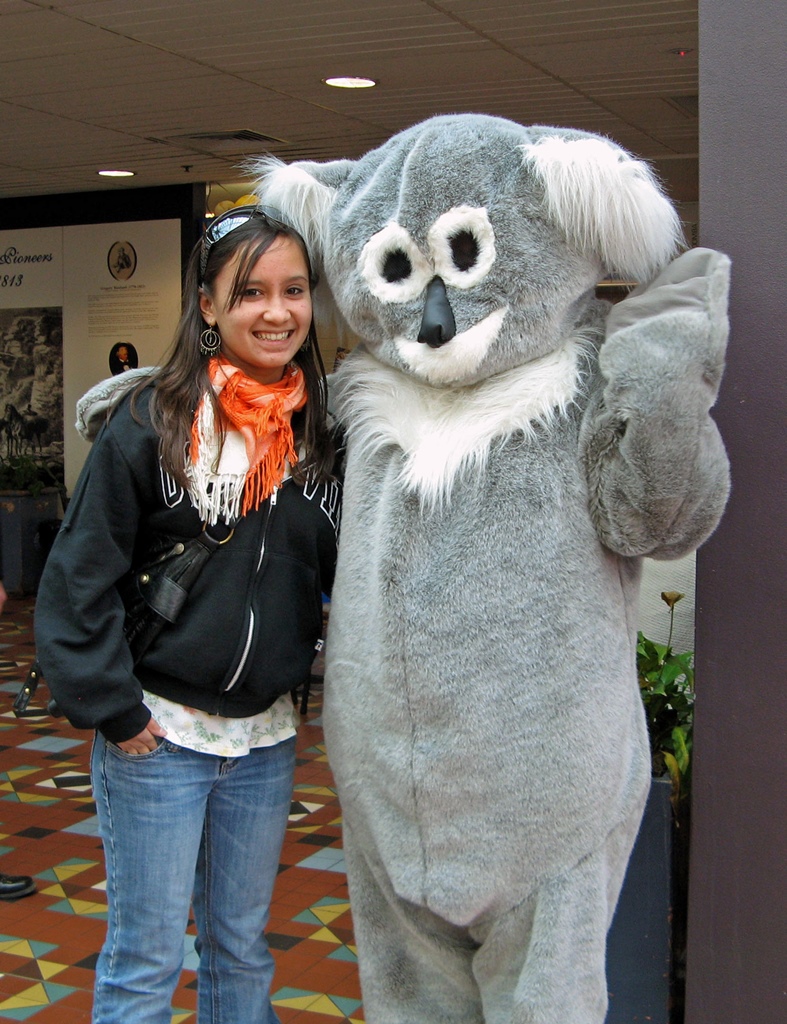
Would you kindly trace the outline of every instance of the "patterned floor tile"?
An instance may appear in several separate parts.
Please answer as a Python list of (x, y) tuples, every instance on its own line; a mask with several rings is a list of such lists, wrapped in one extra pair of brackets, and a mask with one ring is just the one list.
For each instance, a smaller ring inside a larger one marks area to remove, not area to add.
[[(95, 963), (105, 930), (106, 904), (102, 850), (89, 783), (90, 737), (46, 713), (47, 691), (44, 683), (25, 716), (17, 719), (10, 707), (33, 657), (31, 599), (10, 599), (0, 621), (0, 868), (10, 874), (33, 874), (38, 892), (21, 900), (0, 902), (0, 1022), (18, 1020), (41, 1024), (89, 1024)], [(309, 710), (299, 730), (295, 789), (271, 914), (269, 941), (276, 963), (273, 996), (282, 1024), (362, 1023), (363, 1017), (341, 843), (341, 814), (323, 742), (321, 720), (322, 686), (311, 689)], [(184, 970), (174, 999), (172, 1024), (194, 1024), (196, 1004), (194, 926), (184, 938)]]

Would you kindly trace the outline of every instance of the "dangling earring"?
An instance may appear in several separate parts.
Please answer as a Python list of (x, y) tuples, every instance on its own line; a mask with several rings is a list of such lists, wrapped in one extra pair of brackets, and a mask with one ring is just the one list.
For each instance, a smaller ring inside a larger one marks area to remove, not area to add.
[(200, 341), (199, 345), (201, 353), (206, 356), (213, 356), (217, 354), (220, 349), (221, 343), (221, 339), (220, 335), (213, 325), (208, 325), (203, 331), (200, 336)]

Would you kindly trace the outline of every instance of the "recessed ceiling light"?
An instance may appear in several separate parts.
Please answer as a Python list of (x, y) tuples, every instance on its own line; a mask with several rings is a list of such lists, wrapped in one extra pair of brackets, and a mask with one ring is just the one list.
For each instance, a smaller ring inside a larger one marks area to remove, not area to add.
[(114, 169), (98, 170), (98, 174), (102, 176), (113, 177), (126, 177), (135, 176), (135, 172), (127, 170)]
[(363, 77), (332, 77), (324, 80), (325, 84), (331, 86), (339, 88), (358, 89), (374, 87), (376, 84), (375, 80)]

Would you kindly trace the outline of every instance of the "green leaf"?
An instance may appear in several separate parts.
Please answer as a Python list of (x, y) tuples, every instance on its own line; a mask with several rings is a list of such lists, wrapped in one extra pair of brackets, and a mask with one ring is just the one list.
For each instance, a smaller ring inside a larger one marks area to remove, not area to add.
[(681, 772), (675, 757), (670, 753), (664, 750), (663, 754), (664, 762), (670, 776), (672, 787), (672, 792), (671, 799), (674, 806), (680, 798), (681, 790)]
[(685, 774), (688, 769), (690, 756), (685, 734), (683, 728), (677, 727), (672, 730), (672, 741), (675, 758), (676, 763), (681, 774)]

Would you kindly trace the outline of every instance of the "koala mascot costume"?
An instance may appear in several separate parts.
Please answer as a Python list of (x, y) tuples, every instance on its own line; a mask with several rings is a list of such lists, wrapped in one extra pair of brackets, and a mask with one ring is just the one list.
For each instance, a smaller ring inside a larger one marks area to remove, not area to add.
[[(721, 378), (726, 334), (727, 258), (707, 248), (678, 256), (679, 222), (647, 168), (608, 140), (578, 131), (521, 125), (481, 114), (435, 117), (399, 134), (355, 162), (259, 162), (260, 202), (279, 208), (306, 238), (341, 314), (363, 340), (336, 374), (335, 409), (348, 434), (343, 525), (328, 639), (324, 717), (326, 742), (343, 809), (346, 859), (367, 1021), (380, 1024), (602, 1024), (606, 1014), (605, 939), (649, 787), (650, 753), (634, 664), (641, 557), (676, 558), (699, 546), (721, 518), (728, 490), (728, 459), (710, 413)], [(594, 286), (610, 272), (644, 283), (615, 308), (594, 297)]]

